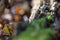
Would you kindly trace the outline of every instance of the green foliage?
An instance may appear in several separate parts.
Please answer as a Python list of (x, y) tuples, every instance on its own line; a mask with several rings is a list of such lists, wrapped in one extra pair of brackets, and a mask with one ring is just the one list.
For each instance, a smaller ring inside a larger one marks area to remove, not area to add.
[[(31, 23), (26, 23), (27, 27), (28, 26), (26, 31), (23, 32), (18, 36), (12, 39), (15, 40), (51, 40), (51, 35), (55, 34), (54, 33), (54, 31), (53, 30), (49, 28), (45, 28), (46, 26), (46, 18), (50, 20), (51, 18), (52, 17), (47, 17), (49, 18), (45, 17), (37, 20), (35, 20)], [(38, 29), (35, 27), (41, 28), (37, 30)], [(37, 27), (37, 25), (38, 25), (38, 26)]]
[(14, 40), (50, 40), (51, 38), (51, 34), (52, 36), (54, 32), (52, 31), (54, 30), (49, 29), (51, 28), (45, 29), (35, 30), (34, 28), (34, 30), (30, 28), (31, 29), (27, 29), (24, 33), (23, 31), (20, 35), (13, 39)]

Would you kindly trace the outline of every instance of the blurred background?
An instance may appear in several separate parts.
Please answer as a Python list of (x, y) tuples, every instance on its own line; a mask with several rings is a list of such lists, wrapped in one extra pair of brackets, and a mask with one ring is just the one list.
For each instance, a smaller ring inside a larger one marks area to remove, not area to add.
[(0, 0), (0, 40), (60, 40), (60, 0)]

